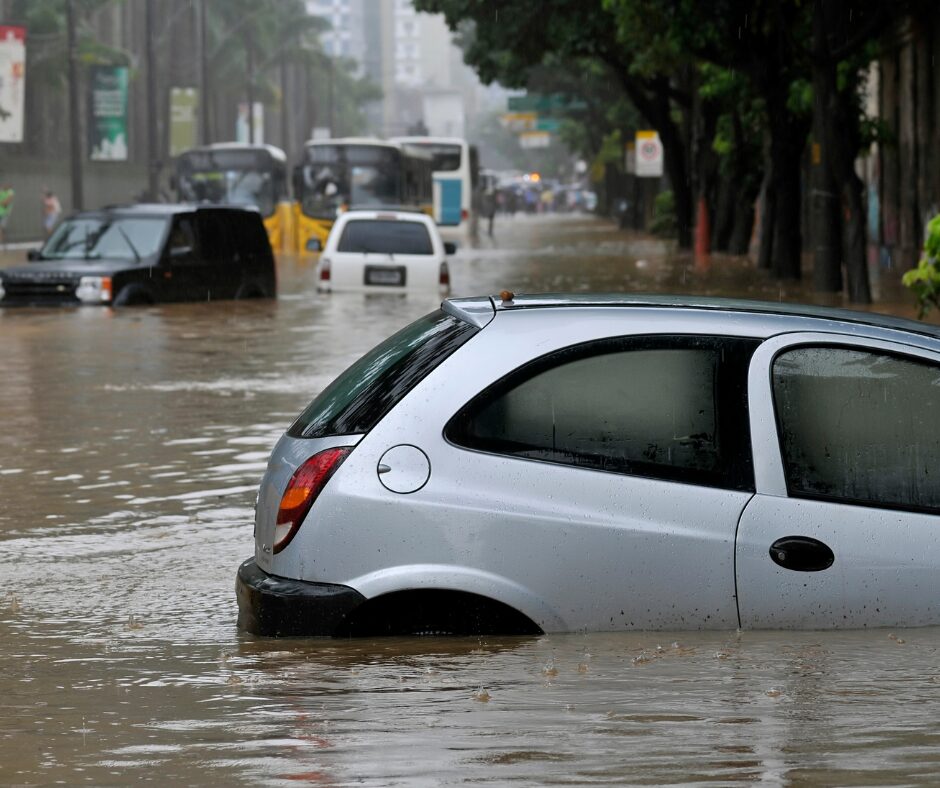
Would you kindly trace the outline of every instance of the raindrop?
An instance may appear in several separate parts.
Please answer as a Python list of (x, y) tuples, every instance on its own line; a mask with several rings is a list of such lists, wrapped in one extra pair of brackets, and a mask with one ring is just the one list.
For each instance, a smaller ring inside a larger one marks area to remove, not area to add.
[(491, 696), (487, 689), (481, 685), (476, 692), (472, 696), (474, 700), (484, 703), (489, 702)]

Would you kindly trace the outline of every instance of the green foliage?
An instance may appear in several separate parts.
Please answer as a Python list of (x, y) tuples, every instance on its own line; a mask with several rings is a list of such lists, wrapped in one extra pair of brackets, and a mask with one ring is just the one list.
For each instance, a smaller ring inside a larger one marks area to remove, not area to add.
[(940, 214), (929, 222), (922, 256), (917, 267), (905, 273), (902, 279), (903, 284), (912, 291), (917, 299), (920, 318), (924, 318), (932, 307), (940, 309)]
[(650, 228), (652, 233), (660, 237), (669, 238), (675, 238), (677, 233), (677, 223), (673, 191), (668, 190), (658, 193), (655, 199), (653, 209), (653, 216)]

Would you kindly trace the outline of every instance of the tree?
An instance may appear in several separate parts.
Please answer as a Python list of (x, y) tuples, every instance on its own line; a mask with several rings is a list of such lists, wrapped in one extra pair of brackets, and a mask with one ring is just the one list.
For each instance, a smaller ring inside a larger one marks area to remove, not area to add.
[(466, 30), (466, 22), (473, 23), (473, 37), (464, 47), (465, 60), (476, 69), (481, 79), (487, 83), (497, 80), (508, 87), (526, 87), (530, 70), (551, 55), (572, 63), (590, 59), (605, 65), (630, 101), (651, 126), (659, 132), (664, 148), (665, 165), (675, 196), (679, 245), (690, 249), (692, 234), (692, 189), (688, 163), (687, 141), (676, 115), (688, 112), (691, 105), (690, 97), (675, 85), (670, 75), (639, 69), (635, 61), (638, 51), (618, 40), (616, 19), (602, 3), (587, 4), (580, 0), (504, 0), (495, 11), (492, 5), (473, 0), (414, 0), (417, 10), (443, 14), (452, 31)]

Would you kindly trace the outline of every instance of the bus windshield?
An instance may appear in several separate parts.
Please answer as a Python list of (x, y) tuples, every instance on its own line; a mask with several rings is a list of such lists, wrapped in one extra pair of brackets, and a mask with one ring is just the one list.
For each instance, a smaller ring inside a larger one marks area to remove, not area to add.
[(462, 150), (460, 145), (437, 143), (409, 142), (409, 144), (431, 153), (433, 161), (432, 168), (435, 172), (455, 171), (460, 169), (461, 163)]
[(341, 207), (356, 208), (395, 206), (401, 203), (400, 155), (398, 150), (381, 146), (356, 145), (352, 146), (317, 145), (307, 148), (307, 160), (303, 168), (302, 208), (305, 214), (317, 218), (334, 219)]
[(257, 151), (193, 151), (181, 156), (178, 167), (179, 194), (182, 201), (188, 202), (256, 206), (266, 217), (275, 210), (276, 198), (272, 163)]

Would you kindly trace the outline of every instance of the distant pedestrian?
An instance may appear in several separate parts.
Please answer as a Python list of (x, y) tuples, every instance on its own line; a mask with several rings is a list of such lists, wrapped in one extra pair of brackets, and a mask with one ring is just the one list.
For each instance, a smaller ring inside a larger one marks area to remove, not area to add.
[(0, 244), (5, 244), (6, 240), (5, 236), (7, 223), (12, 210), (15, 194), (14, 189), (8, 184), (4, 184), (0, 189)]
[(42, 222), (46, 238), (50, 236), (60, 217), (62, 212), (60, 201), (51, 189), (45, 188), (41, 202), (42, 214)]

